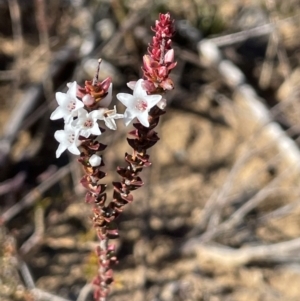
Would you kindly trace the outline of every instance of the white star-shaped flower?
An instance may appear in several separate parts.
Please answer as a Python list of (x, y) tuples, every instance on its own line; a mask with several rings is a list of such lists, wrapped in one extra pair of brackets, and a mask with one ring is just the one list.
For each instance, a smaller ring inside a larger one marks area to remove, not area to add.
[(97, 121), (98, 117), (98, 113), (97, 110), (95, 110), (89, 113), (84, 109), (80, 109), (78, 112), (78, 119), (74, 120), (72, 124), (73, 125), (80, 131), (80, 135), (86, 138), (88, 138), (91, 134), (93, 135), (97, 135), (97, 136), (101, 134)]
[(121, 93), (117, 94), (117, 98), (127, 107), (124, 116), (125, 123), (126, 127), (136, 116), (141, 124), (146, 127), (149, 127), (148, 114), (151, 108), (153, 107), (161, 100), (162, 96), (160, 95), (148, 95), (146, 91), (142, 88), (143, 79), (139, 79), (134, 86), (133, 95), (125, 93)]
[(105, 108), (102, 108), (98, 110), (98, 119), (103, 120), (104, 120), (105, 124), (108, 128), (112, 130), (116, 130), (117, 128), (115, 121), (115, 119), (125, 118), (123, 114), (118, 114), (116, 110), (116, 106), (115, 105), (113, 110), (109, 110)]
[(65, 122), (68, 123), (73, 117), (78, 115), (77, 114), (78, 110), (84, 106), (84, 104), (76, 97), (77, 85), (76, 81), (74, 81), (74, 82), (70, 84), (67, 93), (57, 92), (56, 95), (56, 99), (59, 106), (55, 109), (55, 111), (51, 114), (50, 119), (53, 120), (64, 118)]
[(54, 136), (56, 140), (60, 143), (56, 152), (56, 157), (59, 158), (62, 153), (67, 149), (72, 153), (76, 155), (80, 154), (78, 147), (80, 145), (80, 141), (78, 140), (79, 134), (79, 130), (73, 128), (70, 124), (66, 124), (64, 130), (59, 130), (55, 132)]

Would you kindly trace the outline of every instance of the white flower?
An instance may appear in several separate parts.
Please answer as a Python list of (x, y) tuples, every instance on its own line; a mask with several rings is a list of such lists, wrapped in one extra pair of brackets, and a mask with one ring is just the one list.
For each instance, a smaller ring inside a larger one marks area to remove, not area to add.
[(53, 120), (64, 118), (65, 122), (67, 123), (73, 118), (71, 117), (77, 116), (77, 114), (78, 110), (84, 106), (84, 105), (81, 101), (76, 98), (77, 84), (75, 80), (73, 83), (69, 84), (69, 89), (67, 93), (57, 92), (56, 95), (56, 99), (59, 106), (55, 109), (55, 111), (51, 114), (50, 119)]
[(84, 109), (80, 109), (78, 113), (78, 119), (74, 120), (72, 124), (73, 125), (80, 131), (80, 135), (86, 138), (88, 138), (91, 134), (93, 135), (97, 135), (97, 136), (101, 134), (97, 121), (98, 117), (98, 112), (95, 110), (89, 113)]
[(141, 124), (146, 127), (149, 127), (148, 113), (152, 107), (153, 107), (161, 100), (162, 96), (160, 95), (147, 95), (147, 93), (142, 87), (143, 80), (139, 79), (134, 86), (133, 95), (125, 93), (121, 93), (117, 94), (117, 97), (127, 108), (124, 114), (125, 125), (127, 126), (136, 116)]
[(90, 157), (89, 162), (90, 163), (92, 167), (98, 166), (100, 165), (102, 160), (101, 157), (95, 154), (94, 154)]
[(125, 118), (123, 114), (118, 114), (116, 110), (116, 106), (115, 105), (113, 110), (109, 110), (104, 108), (99, 109), (98, 112), (98, 119), (103, 120), (104, 120), (105, 124), (108, 128), (112, 130), (116, 130), (117, 128), (115, 121), (115, 119)]
[(54, 136), (56, 140), (60, 143), (56, 152), (56, 156), (57, 158), (67, 149), (72, 153), (76, 155), (80, 154), (78, 147), (80, 143), (79, 139), (78, 141), (79, 132), (78, 130), (73, 128), (70, 124), (66, 124), (64, 130), (59, 130), (55, 132)]

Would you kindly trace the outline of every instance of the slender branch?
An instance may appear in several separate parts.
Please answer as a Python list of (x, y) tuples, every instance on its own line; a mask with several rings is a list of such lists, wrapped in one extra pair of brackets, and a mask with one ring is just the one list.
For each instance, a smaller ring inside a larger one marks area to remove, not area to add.
[(219, 264), (224, 265), (235, 266), (239, 266), (248, 264), (252, 262), (264, 262), (262, 263), (271, 262), (282, 262), (287, 261), (291, 262), (300, 261), (300, 256), (295, 254), (295, 252), (299, 253), (300, 247), (300, 237), (292, 240), (268, 245), (250, 247), (246, 247), (239, 249), (235, 249), (218, 245), (207, 245), (199, 243), (195, 241), (187, 247), (183, 249), (183, 252), (188, 254), (196, 252), (201, 259), (202, 260), (211, 260)]
[(41, 195), (45, 192), (64, 177), (70, 172), (70, 164), (61, 168), (55, 173), (50, 176), (47, 181), (44, 181), (26, 195), (16, 204), (9, 209), (1, 215), (0, 216), (0, 223), (2, 224), (6, 223), (23, 210), (28, 207), (33, 206), (35, 202), (39, 199)]

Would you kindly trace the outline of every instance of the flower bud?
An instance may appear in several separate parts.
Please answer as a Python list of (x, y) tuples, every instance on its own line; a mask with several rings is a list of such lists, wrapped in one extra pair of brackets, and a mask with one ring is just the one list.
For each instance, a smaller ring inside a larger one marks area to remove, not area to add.
[(95, 167), (100, 165), (102, 160), (101, 157), (95, 154), (94, 154), (90, 157), (89, 162), (93, 168), (94, 167)]
[(95, 103), (95, 99), (89, 94), (85, 94), (87, 95), (83, 96), (82, 100), (84, 104), (84, 105), (88, 106), (88, 107), (93, 105)]

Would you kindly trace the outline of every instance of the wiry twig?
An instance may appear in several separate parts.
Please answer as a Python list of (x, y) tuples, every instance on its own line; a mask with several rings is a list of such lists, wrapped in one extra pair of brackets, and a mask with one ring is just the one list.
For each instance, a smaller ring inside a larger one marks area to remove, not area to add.
[(15, 191), (19, 189), (24, 182), (27, 176), (25, 172), (19, 172), (18, 174), (11, 179), (9, 179), (4, 182), (0, 183), (0, 195), (6, 194), (12, 191), (13, 190)]
[(49, 36), (48, 31), (47, 16), (45, 12), (45, 4), (44, 0), (35, 0), (35, 6), (36, 12), (35, 14), (37, 26), (39, 33), (40, 44), (47, 48), (48, 52), (50, 49)]
[(22, 26), (20, 8), (18, 2), (18, 0), (9, 0), (8, 3), (11, 17), (13, 33), (15, 48), (14, 46), (15, 51), (16, 71), (17, 71), (16, 76), (16, 84), (18, 83), (20, 74), (20, 70), (22, 65), (23, 55), (23, 46), (24, 42), (23, 41)]
[[(0, 166), (4, 165), (13, 143), (15, 140), (19, 130), (21, 129), (24, 120), (33, 109), (38, 101), (42, 98), (43, 88), (42, 84), (38, 85), (30, 88), (26, 91), (24, 96), (15, 107), (9, 119), (9, 122), (4, 126), (3, 135), (0, 140)], [(56, 77), (61, 71), (68, 62), (74, 58), (75, 49), (73, 48), (67, 47), (61, 51), (57, 53), (57, 55), (50, 66), (48, 72), (50, 77)]]
[[(270, 35), (267, 47), (265, 60), (264, 61), (259, 79), (259, 87), (266, 89), (270, 84), (272, 73), (274, 63), (274, 59), (276, 54), (278, 55), (279, 61), (284, 68), (282, 68), (284, 72), (285, 77), (290, 74), (290, 70), (286, 52), (284, 48), (281, 44), (279, 34), (275, 25), (274, 30)], [(272, 0), (266, 0), (266, 4), (271, 14), (270, 18), (271, 24), (276, 25), (278, 18), (275, 14), (275, 2)]]
[(119, 47), (125, 33), (135, 27), (147, 14), (148, 12), (146, 7), (142, 12), (140, 11), (133, 12), (133, 13), (126, 17), (126, 19), (122, 25), (121, 23), (121, 27), (119, 31), (113, 35), (113, 37), (104, 45), (102, 49), (97, 49), (97, 52), (102, 52), (104, 57), (110, 57), (114, 56), (118, 48)]
[(61, 179), (67, 175), (70, 171), (70, 165), (66, 165), (58, 170), (58, 171), (49, 177), (47, 181), (42, 182), (42, 183), (32, 190), (25, 196), (16, 204), (5, 212), (0, 216), (0, 223), (6, 223), (19, 213), (24, 209), (33, 205), (45, 191), (46, 191)]
[(251, 198), (237, 210), (225, 221), (220, 224), (214, 228), (193, 239), (192, 239), (185, 244), (184, 248), (190, 245), (193, 241), (197, 241), (198, 243), (202, 243), (207, 242), (213, 239), (226, 231), (232, 231), (236, 226), (240, 224), (240, 223), (247, 214), (256, 207), (264, 200), (271, 195), (275, 193), (277, 194), (281, 191), (285, 191), (285, 189), (280, 187), (277, 188), (278, 183), (287, 177), (293, 170), (293, 169), (298, 168), (298, 165), (294, 165), (287, 168), (262, 189), (260, 190)]
[(38, 206), (35, 210), (34, 214), (35, 230), (33, 234), (24, 242), (19, 251), (22, 256), (24, 256), (29, 253), (31, 249), (37, 245), (43, 238), (44, 232), (45, 232), (44, 217), (44, 209), (40, 206)]
[(286, 205), (280, 207), (273, 211), (267, 213), (259, 217), (258, 216), (257, 222), (261, 224), (267, 223), (268, 221), (272, 219), (276, 219), (281, 218), (289, 214), (300, 206), (300, 200), (298, 200)]
[(16, 137), (16, 136), (22, 125), (22, 123), (27, 114), (32, 111), (35, 104), (41, 96), (42, 89), (40, 85), (39, 87), (33, 87), (28, 90), (25, 94), (21, 101), (16, 105), (16, 109), (12, 113), (9, 119), (9, 121), (5, 126), (3, 131), (4, 135), (0, 141), (0, 165), (4, 164), (7, 154), (10, 152), (11, 146)]
[(239, 249), (235, 249), (218, 245), (191, 244), (183, 251), (189, 253), (196, 252), (201, 259), (206, 260), (211, 260), (219, 264), (234, 266), (238, 266), (248, 264), (252, 262), (282, 262), (287, 261), (291, 262), (300, 261), (300, 256), (292, 253), (300, 250), (300, 237), (295, 239), (278, 243), (266, 245), (250, 247), (246, 247)]
[(93, 288), (92, 284), (88, 284), (90, 283), (87, 284), (81, 289), (79, 294), (76, 300), (77, 301), (86, 301), (89, 294), (92, 292)]
[(28, 289), (34, 289), (36, 287), (34, 281), (27, 264), (23, 261), (20, 259), (18, 259), (20, 274), (21, 274), (24, 281)]
[[(251, 141), (263, 130), (268, 134), (277, 145), (278, 149), (287, 160), (294, 163), (299, 162), (300, 155), (299, 150), (294, 143), (281, 129), (277, 124), (273, 122), (267, 109), (258, 99), (259, 99), (254, 89), (245, 83), (245, 78), (242, 72), (230, 62), (222, 59), (222, 56), (218, 48), (211, 41), (202, 41), (199, 45), (199, 51), (208, 64), (217, 67), (220, 73), (228, 84), (235, 89), (235, 93), (239, 95), (243, 105), (249, 110), (248, 114), (252, 115), (252, 117), (257, 123), (257, 128), (252, 137)], [(223, 200), (220, 208), (216, 210), (213, 206), (215, 198), (213, 198), (207, 205), (210, 210), (217, 211), (217, 216), (214, 218), (213, 226), (219, 222), (220, 211), (225, 204)], [(238, 171), (234, 169), (224, 187), (224, 191), (219, 199), (224, 196), (224, 195), (230, 186), (230, 179)]]
[(278, 27), (287, 22), (298, 22), (299, 20), (299, 14), (297, 14), (297, 15), (277, 21), (275, 25), (271, 23), (249, 29), (239, 32), (226, 35), (218, 37), (212, 38), (209, 40), (219, 47), (222, 47), (231, 45), (242, 42), (250, 38), (253, 38), (271, 34), (276, 26)]
[[(229, 191), (235, 183), (234, 180), (240, 170), (245, 166), (246, 162), (255, 156), (261, 154), (265, 152), (272, 147), (277, 144), (277, 140), (274, 139), (268, 144), (262, 148), (251, 148), (251, 145), (255, 145), (255, 140), (262, 130), (263, 130), (264, 126), (261, 126), (253, 135), (250, 139), (245, 142), (245, 148), (247, 151), (245, 152), (236, 160), (219, 192), (214, 193), (205, 205), (204, 212), (202, 220), (202, 225), (209, 217), (208, 230), (218, 225), (220, 221), (221, 216), (221, 212), (225, 205), (228, 205), (231, 199), (228, 196)], [(262, 172), (265, 171), (267, 166), (275, 166), (282, 154), (280, 151), (276, 155), (267, 161), (266, 161), (264, 166), (258, 170), (249, 178), (247, 182), (250, 183)], [(294, 127), (292, 127), (288, 129), (282, 134), (288, 134), (293, 132)], [(196, 231), (196, 227), (192, 232)]]

